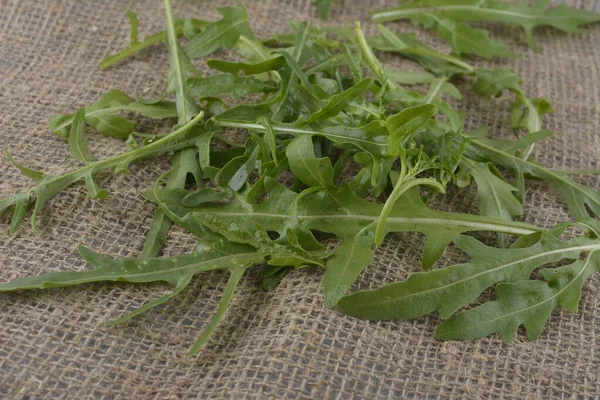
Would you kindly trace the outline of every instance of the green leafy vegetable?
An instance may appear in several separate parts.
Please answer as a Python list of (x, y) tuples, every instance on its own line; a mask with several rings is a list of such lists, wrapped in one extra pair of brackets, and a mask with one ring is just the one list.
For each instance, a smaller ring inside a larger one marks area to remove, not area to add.
[[(130, 24), (129, 46), (100, 63), (102, 70), (162, 41), (170, 54), (165, 94), (159, 100), (135, 99), (118, 90), (109, 91), (87, 107), (51, 118), (50, 130), (68, 142), (69, 151), (84, 165), (61, 176), (52, 176), (19, 163), (5, 150), (6, 157), (21, 173), (35, 182), (27, 190), (0, 199), (0, 213), (14, 207), (9, 229), (13, 233), (23, 224), (32, 202), (31, 229), (37, 234), (37, 216), (52, 197), (81, 180), (91, 198), (104, 198), (109, 194), (98, 187), (93, 177), (108, 168), (125, 173), (132, 161), (171, 153), (171, 166), (143, 196), (157, 207), (139, 258), (110, 259), (81, 246), (80, 253), (93, 270), (54, 272), (0, 284), (0, 292), (68, 286), (98, 281), (167, 282), (174, 290), (108, 324), (124, 323), (181, 293), (196, 274), (223, 269), (229, 277), (215, 314), (190, 351), (194, 355), (208, 343), (230, 306), (239, 283), (249, 268), (259, 268), (263, 289), (273, 289), (292, 268), (314, 267), (323, 270), (323, 294), (326, 306), (364, 319), (410, 319), (436, 311), (444, 321), (435, 332), (442, 339), (471, 339), (498, 333), (507, 342), (523, 324), (532, 340), (539, 336), (553, 308), (566, 307), (575, 312), (584, 281), (600, 268), (600, 223), (600, 191), (573, 181), (571, 174), (598, 173), (592, 169), (565, 171), (547, 168), (534, 161), (536, 143), (552, 135), (543, 125), (545, 115), (553, 110), (549, 99), (526, 95), (520, 78), (511, 70), (478, 68), (461, 56), (512, 56), (503, 43), (469, 22), (483, 21), (502, 22), (523, 27), (531, 44), (532, 28), (547, 24), (569, 32), (598, 19), (596, 14), (561, 6), (546, 10), (546, 2), (510, 4), (494, 0), (421, 0), (373, 14), (376, 23), (406, 18), (430, 28), (452, 45), (452, 56), (432, 49), (412, 33), (399, 33), (377, 24), (378, 35), (367, 36), (357, 21), (352, 27), (321, 27), (308, 22), (290, 22), (292, 31), (259, 41), (251, 31), (245, 6), (219, 8), (221, 20), (175, 19), (170, 0), (165, 0), (166, 30), (139, 40), (137, 14), (127, 11)], [(347, 295), (352, 286), (374, 259), (374, 248), (393, 232), (412, 232), (424, 236), (421, 266), (429, 271), (414, 272), (406, 280)], [(514, 96), (509, 128), (515, 136), (514, 140), (486, 137), (486, 126), (466, 133), (460, 83), (469, 82), (481, 102), (508, 93)], [(524, 195), (528, 178), (546, 180), (561, 193), (575, 222), (563, 223), (548, 231), (522, 221)], [(427, 207), (425, 199), (468, 186), (476, 184), (479, 214), (443, 211)], [(87, 148), (86, 127), (123, 141), (130, 151), (97, 161)], [(197, 237), (197, 248), (191, 254), (158, 258), (173, 222)], [(171, 124), (171, 133), (137, 132), (134, 121), (125, 117), (131, 112)], [(467, 263), (431, 269), (452, 242), (469, 257)], [(393, 68), (379, 52), (398, 54), (415, 62), (416, 71)], [(463, 312), (456, 312), (476, 301), (483, 292), (495, 286), (497, 299)], [(201, 76), (191, 60), (212, 55), (207, 65), (216, 72)], [(498, 234), (498, 247), (487, 246), (475, 236), (484, 231)], [(322, 18), (327, 17), (332, 1), (315, 1)], [(574, 225), (584, 233), (561, 240), (565, 228)], [(556, 268), (550, 264), (569, 259), (573, 263)], [(179, 42), (182, 35), (189, 41), (183, 48)], [(221, 60), (219, 50), (232, 51)]]

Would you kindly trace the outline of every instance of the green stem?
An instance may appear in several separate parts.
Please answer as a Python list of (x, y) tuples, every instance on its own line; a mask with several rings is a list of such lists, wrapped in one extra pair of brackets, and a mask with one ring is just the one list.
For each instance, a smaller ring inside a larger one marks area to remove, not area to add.
[(181, 140), (181, 136), (198, 123), (203, 117), (205, 113), (202, 112), (187, 123), (168, 135), (143, 147), (99, 161), (92, 162), (87, 164), (81, 168), (63, 175), (54, 177), (51, 179), (45, 180), (37, 186), (45, 185), (50, 186), (57, 184), (61, 181), (69, 181), (71, 178), (84, 177), (86, 173), (94, 174), (105, 169), (115, 167), (119, 173), (125, 170), (127, 165), (134, 160), (157, 154), (164, 153), (188, 146), (194, 143), (196, 139), (188, 140)]
[[(360, 50), (367, 65), (379, 80), (383, 83), (386, 81), (381, 63), (377, 59), (368, 43), (366, 38), (361, 28), (360, 22), (356, 21), (354, 26), (354, 30)], [(389, 86), (393, 84), (392, 82), (388, 82)]]
[(83, 169), (90, 169), (94, 171), (109, 168), (114, 166), (118, 166), (124, 162), (130, 162), (127, 160), (132, 160), (142, 158), (154, 154), (158, 154), (157, 151), (166, 152), (176, 149), (181, 148), (182, 143), (180, 142), (169, 143), (185, 133), (199, 122), (204, 117), (204, 113), (201, 112), (186, 124), (168, 135), (141, 148), (99, 161), (87, 164)]
[(410, 179), (404, 182), (399, 182), (394, 188), (384, 205), (378, 220), (375, 235), (374, 241), (376, 245), (381, 245), (384, 237), (386, 222), (396, 202), (405, 192), (414, 187), (423, 185), (424, 186), (430, 186), (439, 190), (440, 192), (445, 193), (445, 187), (433, 178), (420, 178), (418, 179)]
[(413, 54), (429, 56), (443, 60), (460, 67), (470, 72), (475, 71), (475, 68), (469, 64), (463, 61), (451, 56), (439, 53), (429, 49), (425, 49), (408, 47), (400, 50), (396, 50), (397, 52), (407, 54)]
[(565, 173), (565, 174), (574, 175), (596, 175), (600, 174), (600, 169), (573, 169), (569, 170), (557, 169), (551, 169), (551, 171)]
[[(157, 33), (146, 36), (142, 42), (138, 42), (119, 52), (107, 57), (99, 63), (100, 70), (105, 70), (114, 65), (154, 45), (165, 41), (165, 30)], [(179, 37), (183, 32), (182, 26), (180, 24), (176, 24), (175, 31)]]

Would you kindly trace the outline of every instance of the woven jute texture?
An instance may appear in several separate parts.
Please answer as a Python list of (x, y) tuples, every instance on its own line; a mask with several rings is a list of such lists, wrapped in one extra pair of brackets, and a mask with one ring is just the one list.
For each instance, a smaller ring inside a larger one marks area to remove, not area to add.
[[(123, 399), (219, 398), (347, 399), (352, 398), (600, 398), (600, 278), (594, 277), (584, 285), (579, 315), (564, 311), (554, 312), (541, 339), (528, 343), (521, 331), (512, 344), (504, 344), (496, 337), (466, 342), (439, 342), (432, 338), (436, 315), (407, 322), (398, 321), (374, 323), (348, 317), (324, 306), (320, 287), (321, 273), (313, 268), (290, 273), (274, 291), (263, 292), (256, 272), (250, 272), (243, 280), (227, 317), (207, 346), (195, 359), (187, 356), (189, 347), (215, 311), (226, 277), (218, 273), (198, 276), (184, 293), (164, 307), (142, 316), (124, 326), (106, 327), (102, 324), (169, 290), (164, 285), (96, 284), (66, 289), (0, 295), (0, 397), (10, 399), (90, 398)], [(116, 1), (0, 0), (0, 146), (8, 146), (16, 159), (55, 174), (77, 167), (64, 142), (46, 129), (50, 116), (88, 105), (105, 92), (116, 87), (132, 95), (161, 96), (168, 65), (165, 46), (157, 46), (106, 72), (98, 70), (98, 61), (128, 45), (127, 7), (139, 14), (142, 35), (164, 29), (164, 13), (161, 1)], [(35, 238), (27, 228), (9, 236), (7, 215), (0, 217), (0, 281), (51, 271), (80, 270), (87, 268), (75, 251), (80, 244), (113, 257), (139, 256), (154, 209), (139, 194), (169, 167), (167, 156), (136, 164), (127, 175), (102, 174), (99, 182), (112, 193), (108, 200), (90, 201), (81, 187), (72, 187), (51, 200), (39, 219), (40, 233)], [(600, 168), (600, 25), (592, 26), (587, 35), (567, 35), (552, 29), (538, 28), (534, 36), (543, 49), (539, 54), (525, 47), (522, 30), (491, 25), (494, 34), (505, 38), (519, 57), (475, 64), (512, 68), (524, 79), (524, 88), (530, 96), (550, 96), (557, 111), (543, 120), (556, 134), (537, 147), (533, 157), (546, 166), (556, 168)], [(419, 268), (420, 236), (390, 235), (357, 285), (366, 288), (401, 279)], [(247, 0), (252, 26), (260, 37), (288, 29), (289, 20), (318, 20), (311, 0)], [(510, 135), (508, 109), (512, 98), (506, 95), (486, 103), (468, 94), (465, 86), (465, 99), (455, 104), (467, 112), (467, 128), (488, 125), (493, 136)], [(526, 221), (547, 227), (569, 218), (559, 194), (546, 184), (532, 182), (526, 192)], [(332, 22), (368, 20), (368, 9), (395, 5), (394, 1), (334, 0)], [(216, 8), (222, 1), (174, 0), (175, 16), (218, 19)], [(0, 162), (0, 198), (31, 184), (2, 158)], [(453, 191), (439, 207), (473, 213), (474, 190)], [(91, 151), (99, 158), (125, 150), (123, 143), (101, 137), (89, 130)], [(164, 254), (181, 254), (192, 250), (195, 240), (180, 229), (172, 230)], [(167, 125), (141, 119), (137, 129), (148, 132), (169, 129)], [(572, 6), (600, 10), (600, 2), (570, 2)], [(443, 44), (426, 32), (418, 31), (429, 43), (447, 51)], [(600, 189), (598, 177), (576, 179)], [(390, 25), (395, 30), (413, 30), (408, 23)], [(450, 250), (445, 263), (461, 257)], [(385, 56), (385, 60), (402, 66), (397, 57)]]

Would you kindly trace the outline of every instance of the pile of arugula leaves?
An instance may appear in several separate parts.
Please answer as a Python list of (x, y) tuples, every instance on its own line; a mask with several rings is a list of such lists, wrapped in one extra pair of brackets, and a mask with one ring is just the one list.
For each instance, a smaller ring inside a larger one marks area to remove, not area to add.
[[(174, 288), (172, 293), (154, 300), (110, 324), (118, 324), (163, 303), (180, 293), (198, 273), (225, 269), (230, 275), (216, 314), (191, 350), (193, 355), (204, 346), (227, 311), (236, 288), (247, 268), (260, 267), (265, 290), (275, 287), (290, 269), (314, 266), (323, 269), (323, 293), (326, 305), (353, 316), (374, 320), (416, 318), (435, 311), (445, 320), (434, 333), (440, 339), (473, 339), (496, 333), (509, 342), (519, 326), (524, 325), (531, 340), (539, 337), (552, 310), (562, 306), (576, 312), (583, 282), (600, 267), (600, 207), (600, 192), (571, 180), (569, 172), (546, 168), (531, 159), (536, 143), (552, 134), (542, 126), (542, 116), (553, 110), (548, 98), (531, 98), (523, 91), (519, 77), (507, 69), (488, 70), (472, 66), (460, 55), (512, 56), (504, 44), (467, 22), (493, 21), (522, 26), (532, 46), (532, 28), (544, 24), (573, 33), (583, 24), (600, 20), (600, 15), (563, 6), (547, 9), (544, 0), (532, 6), (506, 4), (499, 1), (425, 0), (372, 14), (376, 23), (406, 18), (430, 28), (451, 44), (453, 55), (438, 53), (412, 34), (396, 33), (380, 24), (376, 36), (366, 36), (360, 26), (321, 28), (308, 22), (292, 22), (293, 32), (259, 41), (252, 32), (244, 6), (220, 8), (221, 20), (174, 19), (169, 0), (165, 0), (166, 30), (138, 40), (138, 17), (130, 10), (131, 42), (128, 48), (100, 62), (103, 70), (157, 43), (167, 44), (170, 66), (164, 98), (155, 101), (137, 100), (118, 90), (109, 91), (91, 105), (51, 119), (50, 130), (68, 142), (71, 154), (82, 163), (79, 169), (57, 176), (28, 168), (5, 152), (12, 164), (36, 183), (26, 190), (0, 200), (0, 211), (13, 209), (9, 231), (16, 232), (31, 209), (31, 228), (37, 233), (36, 217), (54, 195), (81, 181), (91, 198), (104, 198), (109, 194), (95, 183), (95, 174), (105, 170), (125, 172), (131, 163), (163, 153), (172, 154), (172, 168), (142, 195), (157, 206), (140, 258), (110, 259), (83, 246), (78, 251), (94, 269), (82, 272), (54, 272), (0, 284), (0, 292), (68, 286), (97, 281), (166, 282)], [(373, 249), (390, 232), (416, 232), (425, 235), (421, 272), (412, 273), (406, 280), (375, 289), (347, 294), (363, 270), (373, 262)], [(447, 97), (463, 97), (452, 82), (457, 76), (472, 83), (472, 90), (484, 99), (508, 93), (514, 95), (511, 127), (518, 135), (514, 141), (486, 137), (484, 130), (464, 131), (464, 113), (451, 106)], [(521, 221), (526, 178), (544, 179), (561, 193), (574, 220), (546, 230)], [(427, 207), (423, 196), (435, 192), (444, 194), (449, 186), (467, 187), (473, 182), (477, 189), (479, 215), (440, 211)], [(191, 254), (171, 257), (157, 256), (173, 222), (195, 235), (199, 244)], [(103, 135), (127, 142), (129, 151), (99, 161), (88, 151), (85, 134), (87, 125)], [(120, 115), (124, 111), (173, 122), (173, 130), (165, 135), (136, 132), (134, 122)], [(378, 60), (376, 52), (394, 52), (421, 65), (421, 72), (394, 71)], [(451, 241), (468, 256), (468, 263), (431, 269)], [(205, 62), (215, 73), (203, 77), (192, 62), (215, 53), (222, 54), (222, 49), (234, 51), (239, 62), (211, 59)], [(493, 285), (496, 290), (496, 300), (459, 313)], [(497, 247), (490, 247), (467, 233), (482, 231), (497, 233)], [(584, 233), (576, 238), (560, 239), (564, 230), (574, 225)], [(339, 242), (332, 252), (323, 244), (333, 235)], [(324, 17), (332, 1), (317, 1)], [(244, 141), (231, 139), (231, 131), (244, 132)], [(558, 267), (547, 266), (563, 259), (572, 263)], [(540, 279), (531, 278), (535, 269)]]

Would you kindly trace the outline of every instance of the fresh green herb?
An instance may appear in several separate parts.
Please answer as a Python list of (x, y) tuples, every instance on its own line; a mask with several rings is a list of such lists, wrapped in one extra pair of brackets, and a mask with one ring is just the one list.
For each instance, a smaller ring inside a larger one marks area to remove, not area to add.
[[(28, 189), (0, 200), (0, 212), (15, 206), (9, 229), (14, 233), (22, 224), (32, 204), (31, 229), (37, 234), (36, 219), (49, 199), (81, 180), (91, 198), (104, 198), (109, 194), (96, 185), (94, 175), (109, 168), (124, 173), (132, 161), (172, 152), (172, 165), (143, 196), (157, 207), (139, 258), (110, 259), (81, 246), (80, 253), (94, 270), (79, 272), (54, 272), (0, 284), (0, 292), (66, 286), (98, 281), (167, 282), (174, 291), (146, 304), (109, 324), (124, 323), (183, 292), (195, 274), (218, 270), (228, 271), (229, 279), (215, 315), (191, 350), (194, 355), (206, 345), (227, 311), (246, 269), (259, 267), (265, 290), (275, 287), (292, 268), (315, 267), (323, 270), (323, 295), (327, 306), (366, 319), (416, 318), (435, 311), (445, 320), (436, 331), (436, 338), (470, 339), (498, 332), (503, 340), (510, 340), (518, 326), (525, 325), (531, 339), (538, 338), (551, 311), (558, 306), (576, 310), (583, 282), (600, 268), (600, 222), (600, 192), (571, 180), (569, 174), (598, 173), (594, 170), (564, 171), (546, 168), (535, 161), (535, 144), (553, 134), (543, 127), (543, 116), (553, 110), (549, 99), (528, 97), (521, 87), (521, 79), (510, 70), (477, 68), (460, 56), (467, 53), (485, 57), (513, 55), (502, 42), (490, 38), (488, 31), (465, 24), (476, 21), (496, 21), (523, 26), (530, 41), (533, 27), (547, 24), (569, 32), (598, 19), (596, 14), (561, 6), (545, 11), (545, 1), (531, 7), (494, 1), (422, 1), (373, 14), (376, 22), (407, 18), (432, 28), (450, 42), (455, 55), (443, 54), (428, 47), (413, 34), (397, 33), (379, 24), (377, 36), (367, 36), (360, 25), (322, 28), (307, 22), (292, 22), (293, 33), (258, 41), (250, 28), (247, 10), (241, 5), (218, 9), (223, 17), (219, 21), (175, 20), (169, 0), (165, 0), (166, 29), (138, 41), (138, 17), (128, 10), (131, 27), (129, 47), (101, 62), (102, 70), (154, 44), (164, 42), (170, 55), (165, 95), (175, 99), (137, 100), (118, 90), (109, 91), (88, 107), (52, 118), (49, 130), (68, 141), (70, 153), (84, 165), (58, 177), (22, 166), (5, 150), (8, 160), (35, 183)], [(407, 279), (372, 290), (348, 294), (357, 278), (373, 261), (373, 248), (394, 232), (414, 232), (425, 236), (421, 266), (428, 271), (412, 273)], [(484, 129), (464, 131), (465, 113), (452, 105), (463, 99), (455, 78), (472, 83), (472, 91), (484, 100), (507, 92), (514, 96), (510, 128), (517, 135), (514, 141), (486, 137)], [(528, 177), (546, 180), (563, 195), (574, 221), (547, 230), (522, 222), (525, 185)], [(475, 182), (479, 215), (430, 209), (422, 199), (433, 192), (442, 197), (449, 187), (465, 188)], [(196, 236), (199, 245), (189, 255), (158, 257), (173, 222)], [(87, 149), (86, 125), (104, 136), (126, 141), (130, 151), (99, 161)], [(135, 123), (119, 114), (124, 111), (173, 122), (172, 132), (165, 135), (134, 131)], [(237, 60), (208, 59), (207, 65), (218, 73), (201, 77), (190, 59), (211, 56), (219, 49), (232, 50)], [(467, 263), (431, 269), (452, 242), (470, 257)], [(398, 71), (382, 62), (378, 52), (391, 52), (414, 61), (422, 71)], [(455, 312), (477, 300), (482, 292), (495, 285), (498, 299), (462, 313)], [(484, 231), (497, 233), (499, 247), (491, 247), (472, 236)], [(574, 260), (565, 267), (541, 269), (542, 280), (532, 278), (534, 270), (561, 260)], [(559, 237), (569, 225), (575, 225), (585, 233), (565, 241)], [(332, 1), (316, 1), (324, 19)], [(339, 242), (333, 250), (325, 246), (324, 236)], [(179, 43), (181, 34), (190, 40), (184, 48)], [(412, 91), (405, 85), (426, 85)]]

